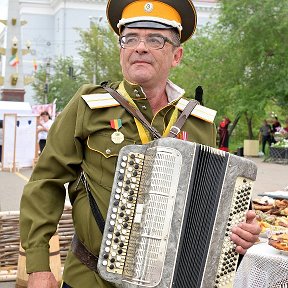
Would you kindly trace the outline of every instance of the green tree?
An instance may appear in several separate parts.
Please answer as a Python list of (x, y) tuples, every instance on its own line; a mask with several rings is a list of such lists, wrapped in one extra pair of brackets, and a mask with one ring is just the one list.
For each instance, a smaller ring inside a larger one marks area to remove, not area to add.
[(122, 79), (121, 68), (119, 62), (119, 47), (118, 40), (114, 32), (110, 28), (92, 23), (90, 29), (84, 30), (79, 29), (80, 36), (81, 40), (80, 41), (81, 45), (79, 49), (79, 53), (83, 60), (82, 65), (82, 70), (87, 80), (91, 83), (98, 84), (104, 81), (117, 81)]
[(34, 99), (40, 104), (51, 103), (56, 100), (57, 111), (61, 111), (66, 105), (75, 93), (80, 86), (85, 82), (84, 77), (81, 75), (80, 70), (73, 62), (73, 60), (70, 56), (66, 58), (58, 58), (55, 62), (51, 63), (47, 63), (40, 66), (39, 70), (35, 76), (35, 80), (32, 85), (33, 88), (36, 93)]
[(175, 70), (172, 75), (179, 83), (183, 83), (184, 87), (188, 87), (188, 94), (193, 96), (195, 87), (200, 85), (204, 88), (205, 104), (217, 110), (219, 116), (227, 115), (237, 120), (241, 114), (246, 121), (249, 139), (254, 137), (253, 123), (259, 121), (259, 117), (265, 117), (266, 109), (272, 105), (277, 105), (285, 113), (288, 107), (288, 84), (286, 80), (288, 59), (287, 55), (288, 43), (286, 39), (288, 35), (288, 20), (286, 16), (288, 11), (288, 2), (272, 0), (221, 0), (220, 16), (217, 25), (207, 27), (197, 32), (196, 37), (185, 44), (185, 55), (179, 71)]

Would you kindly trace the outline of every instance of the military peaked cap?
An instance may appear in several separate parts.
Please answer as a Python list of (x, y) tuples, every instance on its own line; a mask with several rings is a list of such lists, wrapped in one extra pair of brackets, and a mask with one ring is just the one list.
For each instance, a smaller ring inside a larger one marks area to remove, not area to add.
[(180, 37), (181, 43), (189, 39), (193, 34), (196, 28), (197, 16), (195, 8), (191, 0), (163, 0), (159, 1), (153, 0), (108, 0), (107, 8), (106, 12), (108, 21), (115, 32), (119, 35), (123, 27), (136, 28), (165, 29), (169, 29), (174, 28), (178, 30)]

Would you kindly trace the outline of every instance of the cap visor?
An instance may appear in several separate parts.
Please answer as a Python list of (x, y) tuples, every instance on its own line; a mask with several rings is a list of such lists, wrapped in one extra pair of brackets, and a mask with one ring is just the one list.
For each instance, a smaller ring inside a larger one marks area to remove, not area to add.
[(128, 23), (124, 25), (125, 27), (130, 28), (142, 28), (159, 29), (173, 29), (174, 27), (162, 23), (151, 21), (138, 21), (136, 22)]

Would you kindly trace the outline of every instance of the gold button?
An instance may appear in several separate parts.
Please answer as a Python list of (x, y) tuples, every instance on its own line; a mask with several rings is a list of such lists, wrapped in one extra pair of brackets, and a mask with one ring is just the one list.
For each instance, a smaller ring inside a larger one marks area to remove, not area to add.
[(111, 150), (110, 149), (106, 149), (106, 151), (105, 151), (107, 155), (111, 154)]

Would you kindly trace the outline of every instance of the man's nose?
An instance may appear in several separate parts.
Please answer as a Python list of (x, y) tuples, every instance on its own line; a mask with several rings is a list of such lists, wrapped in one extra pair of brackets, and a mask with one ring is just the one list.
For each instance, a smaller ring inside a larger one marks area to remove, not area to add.
[(148, 50), (147, 45), (145, 41), (146, 40), (139, 40), (139, 42), (136, 47), (136, 50)]

